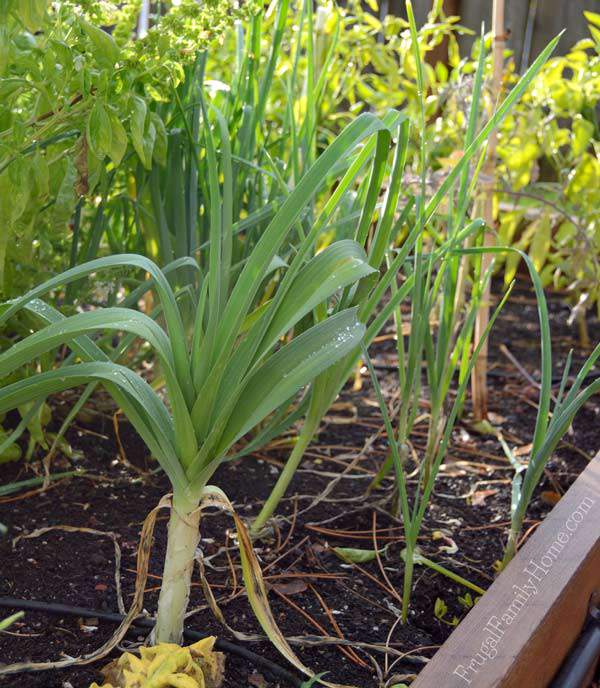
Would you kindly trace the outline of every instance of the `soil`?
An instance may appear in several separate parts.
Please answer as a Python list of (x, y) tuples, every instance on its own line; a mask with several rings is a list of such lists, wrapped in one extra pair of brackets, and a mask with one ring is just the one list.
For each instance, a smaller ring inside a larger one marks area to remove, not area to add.
[[(425, 567), (417, 569), (409, 623), (399, 624), (397, 591), (402, 589), (402, 524), (391, 515), (393, 492), (391, 479), (365, 497), (366, 489), (386, 454), (386, 441), (379, 434), (382, 422), (367, 372), (358, 391), (349, 384), (330, 413), (295, 478), (272, 537), (259, 540), (255, 547), (267, 580), (274, 615), (285, 635), (301, 639), (293, 648), (314, 672), (326, 672), (329, 680), (362, 688), (410, 681), (468, 611), (466, 588)], [(75, 463), (87, 469), (83, 476), (59, 481), (49, 489), (0, 499), (0, 520), (9, 530), (0, 541), (0, 595), (71, 604), (98, 610), (117, 611), (114, 543), (107, 535), (55, 530), (11, 544), (12, 539), (47, 526), (66, 525), (116, 534), (122, 554), (121, 573), (125, 607), (129, 606), (135, 581), (136, 551), (142, 521), (169, 488), (134, 431), (121, 419), (118, 430), (127, 462), (119, 454), (111, 413), (103, 411), (86, 424), (80, 421), (68, 432), (68, 440), (77, 453)], [(422, 531), (420, 545), (424, 554), (485, 589), (494, 579), (496, 562), (501, 558), (509, 514), (511, 469), (495, 437), (478, 435), (468, 423), (468, 410), (458, 425)], [(539, 375), (539, 335), (535, 303), (527, 289), (514, 294), (495, 327), (490, 352), (490, 410), (511, 445), (525, 447), (531, 440), (536, 411), (537, 390), (519, 367), (535, 380)], [(111, 636), (115, 625), (103, 621), (31, 613), (0, 635), (0, 662), (56, 660), (92, 652)], [(571, 432), (555, 452), (528, 512), (526, 531), (531, 533), (600, 447), (600, 400), (597, 396), (579, 413)], [(243, 592), (238, 554), (227, 534), (233, 524), (220, 514), (202, 519), (202, 544), (208, 580), (230, 627), (246, 633), (260, 633)], [(212, 482), (225, 490), (241, 516), (251, 518), (268, 494), (288, 450), (276, 443), (257, 454), (222, 465)], [(0, 686), (86, 688), (94, 680), (102, 683), (102, 661), (91, 665), (5, 677)], [(557, 387), (568, 350), (575, 347), (574, 365), (585, 357), (566, 322), (568, 311), (557, 296), (550, 299)], [(286, 686), (244, 660), (228, 655), (225, 684), (227, 688)], [(384, 334), (374, 348), (376, 369), (388, 399), (397, 387), (394, 340)], [(154, 612), (165, 547), (165, 515), (157, 523), (144, 606)], [(203, 608), (189, 619), (189, 628), (234, 640), (205, 606), (205, 599), (196, 576), (190, 606)], [(334, 546), (374, 550), (374, 532), (381, 559), (351, 567), (335, 554)], [(39, 462), (2, 465), (2, 483), (28, 478), (41, 471)], [(247, 642), (248, 648), (285, 667), (286, 661), (265, 641)], [(326, 642), (309, 647), (303, 637), (342, 637), (355, 643), (351, 649)], [(54, 418), (63, 415), (71, 400), (67, 396), (54, 400)], [(413, 440), (418, 451), (425, 445), (425, 424), (419, 424)], [(600, 341), (600, 324), (593, 318), (589, 323), (591, 341)], [(62, 455), (54, 460), (53, 471), (69, 469), (70, 463)], [(107, 400), (100, 395), (92, 408), (102, 408)], [(396, 655), (384, 654), (386, 639)], [(13, 610), (0, 610), (1, 618)], [(129, 647), (135, 635), (122, 645)]]

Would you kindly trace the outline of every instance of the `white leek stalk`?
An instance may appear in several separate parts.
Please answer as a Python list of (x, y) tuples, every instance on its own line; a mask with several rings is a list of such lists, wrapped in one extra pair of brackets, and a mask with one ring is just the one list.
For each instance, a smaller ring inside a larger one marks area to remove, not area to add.
[(188, 605), (195, 552), (200, 538), (200, 511), (196, 502), (174, 497), (168, 529), (168, 539), (161, 590), (159, 598), (157, 618), (153, 639), (155, 643), (164, 642), (181, 644), (183, 631), (184, 615)]

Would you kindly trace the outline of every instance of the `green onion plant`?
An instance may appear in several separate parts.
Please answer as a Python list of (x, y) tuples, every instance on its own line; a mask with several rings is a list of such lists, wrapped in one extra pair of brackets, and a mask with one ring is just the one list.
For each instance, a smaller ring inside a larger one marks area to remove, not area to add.
[[(464, 283), (461, 274), (461, 249), (483, 226), (482, 220), (466, 221), (467, 213), (472, 201), (475, 175), (469, 175), (471, 163), (477, 172), (483, 160), (482, 152), (490, 135), (525, 91), (558, 42), (558, 37), (552, 41), (514, 87), (489, 120), (478, 132), (479, 102), (483, 82), (484, 56), (482, 51), (474, 83), (473, 102), (462, 156), (430, 199), (425, 197), (427, 157), (424, 108), (425, 88), (422, 60), (412, 8), (407, 2), (421, 103), (421, 144), (420, 153), (421, 189), (416, 199), (410, 199), (397, 217), (408, 136), (408, 123), (404, 123), (388, 176), (386, 199), (380, 215), (375, 203), (386, 171), (385, 146), (375, 152), (365, 193), (360, 220), (354, 237), (368, 252), (370, 265), (378, 271), (370, 281), (348, 295), (345, 302), (358, 305), (361, 318), (369, 324), (364, 342), (368, 347), (392, 313), (400, 320), (399, 303), (410, 297), (412, 305), (411, 333), (405, 352), (403, 343), (399, 342), (402, 395), (400, 430), (403, 452), (415, 418), (421, 383), (421, 357), (426, 355), (432, 400), (432, 421), (430, 425), (426, 465), (432, 476), (449, 417), (446, 401), (454, 374), (459, 369), (461, 382), (467, 379), (470, 369), (468, 352), (470, 347), (477, 297), (490, 274), (480, 275), (472, 289), (473, 302), (465, 320), (461, 317)], [(313, 382), (310, 389), (309, 406), (296, 442), (277, 483), (253, 524), (253, 534), (258, 535), (274, 512), (287, 489), (307, 447), (318, 430), (320, 422), (360, 360), (361, 351), (357, 348), (345, 359), (329, 368)], [(423, 248), (425, 232), (433, 230), (433, 221), (441, 219), (448, 226), (445, 236), (437, 236), (439, 245), (427, 256)], [(390, 243), (406, 222), (409, 229), (398, 251), (390, 251)], [(439, 315), (442, 324), (435, 344), (428, 324), (431, 315)], [(396, 278), (399, 270), (405, 273), (399, 287)], [(391, 470), (391, 454), (383, 472)], [(443, 215), (439, 209), (443, 201), (448, 207)], [(375, 227), (373, 238), (369, 237), (369, 229), (373, 223)], [(434, 269), (441, 260), (442, 269), (434, 275)], [(412, 266), (407, 260), (412, 253)], [(382, 299), (389, 291), (390, 299)]]
[[(403, 316), (398, 306), (395, 311), (399, 381), (400, 388), (397, 418), (391, 418), (365, 344), (363, 351), (382, 413), (391, 453), (374, 482), (375, 487), (393, 467), (406, 541), (402, 603), (402, 618), (406, 622), (411, 595), (414, 566), (419, 560), (417, 542), (424, 517), (457, 419), (463, 407), (469, 379), (479, 353), (510, 290), (503, 297), (476, 346), (472, 350), (471, 343), (480, 297), (491, 277), (491, 268), (484, 272), (477, 265), (472, 272), (470, 299), (464, 305), (464, 255), (472, 255), (480, 258), (487, 249), (481, 248), (468, 249), (468, 244), (485, 225), (481, 220), (468, 220), (478, 168), (482, 160), (481, 147), (534, 77), (556, 45), (558, 37), (551, 42), (517, 84), (478, 134), (479, 104), (483, 80), (484, 56), (482, 51), (474, 81), (469, 119), (461, 162), (480, 154), (471, 179), (465, 166), (458, 175), (455, 168), (444, 182), (446, 234), (438, 240), (434, 234), (427, 252), (424, 240), (424, 231), (436, 208), (436, 194), (429, 202), (426, 197), (427, 143), (425, 136), (425, 89), (423, 64), (418, 45), (416, 26), (411, 4), (407, 1), (407, 7), (421, 103), (420, 192), (416, 199), (415, 225), (419, 230), (410, 262), (403, 268), (411, 274), (410, 307), (410, 334), (404, 337), (402, 333)], [(426, 393), (430, 403), (427, 440), (423, 455), (419, 456), (410, 442), (421, 398)], [(409, 489), (408, 472), (415, 462), (418, 477), (414, 489)], [(453, 396), (452, 384), (457, 379), (458, 385)]]
[(516, 253), (526, 262), (536, 295), (541, 333), (541, 376), (538, 409), (529, 460), (526, 464), (519, 460), (499, 433), (499, 439), (507, 457), (515, 469), (511, 497), (511, 525), (502, 563), (505, 567), (515, 555), (527, 510), (547, 465), (560, 441), (568, 431), (577, 413), (592, 396), (600, 392), (600, 380), (596, 379), (586, 386), (585, 383), (600, 355), (600, 342), (592, 351), (569, 386), (569, 376), (571, 372), (572, 352), (567, 357), (557, 395), (553, 396), (552, 381), (552, 345), (548, 310), (541, 279), (530, 257), (520, 250), (512, 248), (494, 248), (494, 252)]

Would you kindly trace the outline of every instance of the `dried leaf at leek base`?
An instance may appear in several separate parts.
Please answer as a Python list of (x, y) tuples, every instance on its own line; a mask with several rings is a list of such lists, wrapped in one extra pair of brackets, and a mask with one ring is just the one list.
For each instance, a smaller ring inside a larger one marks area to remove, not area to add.
[(140, 656), (130, 653), (125, 653), (118, 659), (112, 662), (102, 670), (106, 680), (101, 687), (94, 682), (89, 688), (220, 688), (223, 679), (224, 655), (213, 650), (215, 638), (211, 636), (203, 639), (187, 647), (181, 647), (175, 644), (161, 643), (155, 646), (140, 648)]

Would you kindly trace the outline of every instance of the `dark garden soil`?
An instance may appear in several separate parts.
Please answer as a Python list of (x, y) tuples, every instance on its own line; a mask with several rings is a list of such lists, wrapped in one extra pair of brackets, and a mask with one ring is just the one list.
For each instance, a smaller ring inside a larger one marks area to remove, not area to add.
[[(362, 376), (362, 389), (354, 392), (350, 383), (308, 453), (281, 511), (284, 516), (272, 538), (255, 544), (269, 588), (274, 615), (286, 636), (299, 638), (293, 646), (305, 663), (333, 681), (359, 687), (376, 687), (383, 676), (392, 683), (408, 682), (466, 613), (465, 588), (426, 568), (417, 569), (410, 622), (404, 626), (397, 622), (402, 576), (400, 522), (391, 516), (392, 480), (365, 497), (367, 486), (386, 454), (386, 441), (379, 434), (382, 423), (367, 374)], [(0, 520), (9, 530), (0, 541), (0, 595), (65, 603), (101, 610), (117, 611), (114, 544), (108, 536), (54, 530), (11, 546), (11, 540), (46, 526), (67, 525), (116, 534), (122, 554), (121, 573), (126, 608), (130, 603), (135, 579), (136, 551), (142, 520), (168, 490), (167, 480), (154, 469), (140, 440), (125, 422), (120, 422), (120, 435), (128, 465), (120, 458), (110, 411), (70, 429), (68, 440), (81, 457), (75, 461), (87, 470), (86, 475), (56, 483), (49, 490), (0, 499)], [(484, 588), (494, 579), (494, 563), (501, 557), (509, 511), (511, 469), (495, 437), (476, 434), (466, 421), (458, 425), (422, 532), (421, 547), (427, 556)], [(537, 390), (526, 376), (539, 377), (539, 336), (536, 307), (529, 291), (515, 294), (496, 325), (491, 350), (490, 407), (509, 444), (522, 447), (525, 460), (535, 419)], [(110, 637), (115, 625), (93, 619), (63, 618), (28, 612), (25, 618), (0, 636), (0, 662), (55, 660), (90, 653)], [(600, 400), (596, 396), (578, 416), (572, 430), (553, 458), (528, 513), (527, 532), (531, 533), (600, 447)], [(229, 625), (238, 631), (260, 633), (242, 589), (238, 554), (224, 532), (233, 525), (222, 516), (207, 516), (202, 523), (202, 544), (209, 582)], [(280, 445), (221, 467), (213, 482), (223, 488), (243, 517), (252, 517), (270, 490), (288, 450)], [(100, 664), (6, 677), (1, 685), (21, 688), (48, 687), (87, 688), (93, 680), (101, 682)], [(568, 350), (574, 345), (577, 361), (583, 358), (566, 320), (569, 311), (554, 297), (550, 301), (557, 385)], [(265, 671), (229, 655), (225, 685), (231, 688), (278, 686)], [(382, 336), (375, 349), (375, 364), (389, 399), (396, 388), (395, 345), (391, 335)], [(165, 515), (159, 516), (144, 606), (154, 612), (165, 545)], [(196, 576), (191, 605), (202, 607), (189, 621), (189, 628), (233, 639), (204, 606), (204, 598)], [(374, 548), (374, 537), (378, 548), (386, 547), (379, 560), (351, 567), (334, 554), (332, 547)], [(22, 463), (2, 466), (2, 483), (30, 477), (41, 468), (36, 462), (25, 468)], [(247, 643), (248, 648), (285, 666), (275, 650), (265, 641)], [(343, 637), (355, 644), (346, 648), (327, 641), (308, 647), (301, 637)], [(418, 451), (425, 444), (425, 422), (421, 422), (413, 441)], [(590, 319), (591, 341), (600, 341), (600, 324)], [(64, 414), (70, 399), (56, 399), (54, 415)], [(433, 611), (439, 598), (448, 608), (442, 620)], [(52, 470), (69, 469), (68, 461), (57, 456)], [(0, 610), (1, 619), (12, 610)]]

